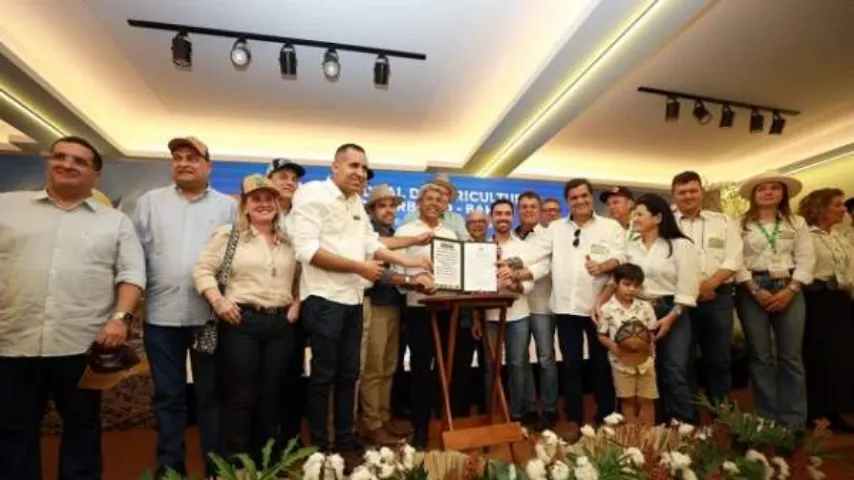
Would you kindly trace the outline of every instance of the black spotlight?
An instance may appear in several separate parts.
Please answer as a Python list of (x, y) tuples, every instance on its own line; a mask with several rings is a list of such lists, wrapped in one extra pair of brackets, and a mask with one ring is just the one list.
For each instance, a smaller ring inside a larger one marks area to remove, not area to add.
[(769, 135), (780, 135), (783, 131), (785, 127), (786, 119), (781, 116), (779, 112), (775, 111), (772, 116), (772, 121), (769, 130)]
[(283, 76), (295, 76), (297, 73), (297, 61), (295, 49), (292, 44), (285, 44), (281, 49), (279, 58), (281, 74)]
[(192, 65), (192, 44), (185, 32), (180, 32), (172, 39), (172, 60), (174, 65), (181, 68), (190, 68)]
[(374, 85), (380, 87), (387, 87), (389, 83), (390, 69), (389, 59), (383, 54), (379, 54), (374, 65)]
[(750, 133), (761, 133), (764, 128), (764, 117), (755, 107), (752, 111), (750, 121), (750, 127), (749, 129)]
[(338, 54), (335, 49), (330, 49), (325, 52), (322, 66), (324, 74), (328, 80), (335, 81), (338, 79), (340, 72), (340, 66)]
[(693, 115), (699, 123), (704, 125), (708, 123), (712, 120), (712, 115), (709, 111), (705, 106), (702, 101), (697, 100), (693, 109)]
[(665, 120), (668, 122), (676, 122), (679, 117), (681, 104), (675, 97), (669, 96), (666, 102), (666, 111)]
[(240, 69), (246, 69), (251, 61), (251, 54), (247, 42), (241, 38), (236, 41), (231, 51), (230, 55), (231, 61), (235, 68)]
[(721, 117), (719, 125), (720, 128), (730, 128), (733, 126), (734, 122), (735, 113), (732, 109), (729, 104), (724, 104), (722, 108)]

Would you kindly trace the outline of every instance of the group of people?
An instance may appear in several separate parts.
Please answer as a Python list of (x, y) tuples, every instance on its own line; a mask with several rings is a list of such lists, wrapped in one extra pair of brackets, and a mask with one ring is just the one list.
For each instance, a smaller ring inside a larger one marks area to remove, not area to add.
[[(173, 184), (143, 194), (130, 217), (91, 199), (104, 161), (86, 139), (65, 136), (50, 146), (44, 190), (0, 194), (0, 479), (41, 479), (39, 429), (48, 399), (54, 402), (63, 420), (59, 475), (63, 480), (101, 478), (100, 392), (78, 388), (93, 341), (109, 349), (122, 345), (139, 304), (144, 303), (144, 346), (153, 377), (159, 476), (170, 470), (185, 472), (184, 436), (188, 421), (186, 360), (189, 354), (203, 454), (258, 456), (269, 439), (281, 444), (300, 434), (300, 405), (306, 403), (312, 444), (325, 451), (336, 449), (350, 466), (359, 463), (363, 441), (391, 445), (407, 438), (415, 447), (426, 447), (436, 385), (431, 319), (420, 299), (440, 294), (433, 282), (430, 246), (433, 236), (499, 244), (497, 286), (517, 298), (506, 314), (505, 345), (511, 419), (537, 429), (555, 428), (560, 384), (570, 429), (585, 421), (581, 379), (585, 340), (593, 375), (597, 421), (620, 407), (630, 421), (700, 421), (692, 399), (700, 387), (714, 401), (725, 401), (731, 390), (731, 349), (735, 311), (747, 337), (754, 402), (761, 416), (804, 430), (810, 418), (829, 417), (842, 429), (851, 429), (838, 415), (854, 408), (854, 380), (846, 343), (853, 333), (854, 238), (838, 226), (854, 206), (839, 189), (825, 188), (808, 193), (793, 213), (788, 201), (802, 189), (797, 179), (767, 174), (745, 181), (740, 190), (751, 206), (739, 221), (703, 208), (704, 192), (700, 175), (689, 170), (673, 177), (672, 203), (655, 193), (635, 197), (629, 189), (617, 186), (599, 195), (611, 218), (594, 212), (594, 188), (585, 178), (568, 181), (563, 192), (570, 215), (560, 218), (561, 202), (527, 191), (463, 218), (450, 208), (459, 193), (447, 176), (439, 174), (419, 188), (416, 210), (394, 225), (402, 201), (388, 185), (376, 185), (362, 201), (371, 172), (363, 147), (347, 143), (336, 150), (328, 179), (300, 184), (305, 168), (287, 159), (274, 159), (265, 173), (244, 177), (237, 200), (210, 187), (211, 160), (207, 146), (194, 136), (170, 140)], [(490, 349), (497, 347), (498, 313), (464, 311), (453, 361), (452, 409), (457, 416), (470, 413), (471, 360), (486, 338)], [(393, 417), (391, 385), (401, 366), (402, 345), (410, 349), (410, 425)], [(307, 399), (293, 395), (302, 372), (306, 341), (311, 354)], [(215, 318), (215, 351), (201, 340)], [(536, 350), (538, 380), (528, 360), (531, 340)], [(563, 360), (560, 372), (556, 362), (555, 333)], [(214, 465), (207, 461), (206, 476), (215, 477)]]

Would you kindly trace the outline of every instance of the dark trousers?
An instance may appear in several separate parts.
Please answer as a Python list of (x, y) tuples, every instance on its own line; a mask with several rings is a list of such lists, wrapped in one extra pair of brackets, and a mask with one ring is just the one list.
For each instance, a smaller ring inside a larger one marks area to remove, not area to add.
[[(474, 374), (472, 363), (478, 342), (474, 338), (471, 333), (471, 326), (465, 327), (460, 326), (456, 334), (455, 347), (452, 370), (452, 376), (453, 386), (450, 398), (453, 418), (470, 416), (472, 405), (478, 400), (472, 393)], [(444, 345), (448, 345), (448, 323), (443, 322), (445, 327), (440, 330)]]
[(329, 450), (332, 444), (327, 432), (329, 396), (334, 386), (334, 417), (335, 445), (338, 450), (345, 451), (355, 449), (353, 433), (354, 427), (355, 387), (359, 372), (360, 348), (362, 332), (362, 305), (345, 305), (312, 295), (305, 299), (302, 306), (303, 319), (312, 352), (308, 399), (308, 416), (313, 444), (321, 450)]
[(224, 322), (219, 322), (218, 364), (222, 386), (223, 401), (221, 422), (222, 426), (223, 452), (227, 458), (237, 454), (247, 454), (260, 460), (260, 451), (267, 441), (278, 438), (279, 424), (279, 391), (287, 364), (293, 353), (295, 342), (295, 327), (286, 321), (284, 312), (273, 315), (261, 313), (243, 307), (240, 323), (235, 325)]
[(77, 384), (85, 369), (87, 361), (85, 355), (57, 357), (0, 357), (0, 480), (41, 480), (40, 428), (49, 398), (54, 401), (63, 423), (58, 474), (58, 480), (100, 480), (102, 473), (100, 409), (101, 395), (99, 391), (79, 389)]
[[(660, 397), (660, 406), (658, 414), (661, 421), (669, 421), (673, 419), (689, 423), (696, 423), (698, 418), (697, 410), (692, 402), (690, 380), (694, 357), (692, 355), (692, 324), (687, 312), (683, 312), (681, 316), (673, 323), (668, 333), (657, 342), (655, 364)], [(674, 305), (673, 297), (668, 296), (659, 298), (653, 305), (657, 318), (662, 318), (670, 312)]]
[(693, 340), (689, 368), (693, 390), (696, 390), (696, 369), (691, 367), (694, 365), (696, 346), (700, 348), (703, 379), (703, 387), (707, 396), (713, 403), (720, 403), (728, 398), (731, 387), (731, 362), (734, 302), (732, 284), (724, 284), (717, 288), (715, 298), (708, 301), (698, 302), (696, 307), (689, 310)]
[(219, 401), (217, 393), (215, 356), (199, 353), (191, 349), (195, 327), (169, 327), (146, 324), (144, 326), (144, 340), (146, 353), (151, 369), (154, 386), (152, 408), (158, 427), (157, 457), (160, 468), (170, 468), (180, 473), (185, 473), (185, 432), (188, 425), (186, 358), (189, 350), (195, 396), (195, 417), (199, 426), (202, 454), (205, 461), (207, 475), (213, 475), (216, 470), (208, 454), (219, 452)]
[(562, 374), (565, 408), (569, 420), (580, 424), (584, 423), (582, 370), (583, 364), (583, 342), (586, 334), (587, 340), (589, 359), (593, 374), (593, 386), (597, 409), (595, 417), (597, 422), (601, 422), (604, 418), (615, 410), (615, 392), (606, 350), (598, 340), (595, 324), (590, 317), (558, 314), (555, 318), (561, 352), (563, 357)]
[(295, 350), (292, 357), (285, 366), (285, 371), (280, 389), (279, 402), (279, 412), (280, 430), (277, 444), (280, 449), (284, 449), (290, 440), (300, 437), (302, 420), (306, 409), (306, 401), (305, 382), (303, 378), (305, 360), (306, 354), (305, 349), (307, 338), (303, 323), (300, 321), (295, 324)]

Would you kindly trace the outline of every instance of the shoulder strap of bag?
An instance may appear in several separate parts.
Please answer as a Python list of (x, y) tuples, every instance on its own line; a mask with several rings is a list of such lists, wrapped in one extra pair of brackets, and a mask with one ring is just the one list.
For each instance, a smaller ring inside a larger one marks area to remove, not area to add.
[(236, 249), (239, 237), (239, 232), (237, 226), (233, 225), (231, 230), (221, 266), (217, 274), (217, 281), (221, 291), (224, 292), (229, 280), (231, 266)]

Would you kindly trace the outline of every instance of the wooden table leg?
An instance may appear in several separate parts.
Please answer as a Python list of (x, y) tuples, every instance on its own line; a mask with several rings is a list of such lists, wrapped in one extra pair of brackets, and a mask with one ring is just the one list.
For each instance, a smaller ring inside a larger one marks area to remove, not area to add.
[(449, 383), (446, 375), (444, 353), (444, 349), (441, 341), (441, 337), (439, 332), (438, 317), (438, 312), (435, 310), (431, 310), (431, 321), (435, 351), (436, 367), (439, 373), (442, 397), (445, 429), (453, 431), (453, 422), (451, 412), (449, 394)]
[(459, 323), (459, 305), (453, 305), (450, 311), (449, 327), (448, 346), (446, 355), (445, 374), (449, 387), (452, 385), (453, 369), (455, 358), (455, 349), (457, 330)]
[[(504, 322), (499, 321), (499, 332), (494, 353), (490, 344), (487, 323), (484, 317), (482, 324), (484, 351), (484, 360), (491, 363), (492, 371), (492, 387), (489, 393), (488, 407), (491, 417), (499, 413), (505, 422), (509, 421), (509, 412), (506, 399), (504, 395), (503, 384), (500, 373), (503, 347), (503, 330), (501, 326)], [(501, 308), (501, 319), (505, 318), (506, 314), (506, 310)]]

